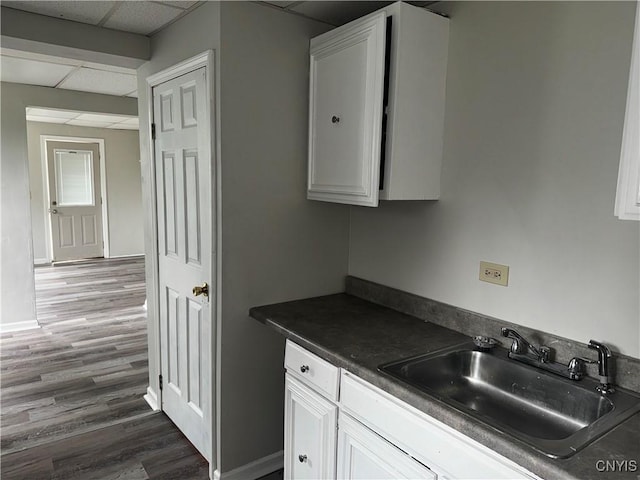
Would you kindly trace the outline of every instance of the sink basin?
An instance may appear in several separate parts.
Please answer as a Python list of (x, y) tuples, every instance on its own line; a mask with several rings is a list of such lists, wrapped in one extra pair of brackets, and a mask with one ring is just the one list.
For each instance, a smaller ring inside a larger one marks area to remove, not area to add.
[(464, 412), (504, 433), (512, 435), (550, 457), (565, 458), (573, 454), (640, 410), (640, 396), (618, 388), (614, 393), (604, 396), (594, 389), (599, 383), (589, 378), (578, 381), (569, 380), (508, 358), (506, 349), (498, 346), (489, 352), (475, 351), (472, 344), (464, 344), (434, 353), (395, 362), (380, 366), (380, 370), (387, 373)]

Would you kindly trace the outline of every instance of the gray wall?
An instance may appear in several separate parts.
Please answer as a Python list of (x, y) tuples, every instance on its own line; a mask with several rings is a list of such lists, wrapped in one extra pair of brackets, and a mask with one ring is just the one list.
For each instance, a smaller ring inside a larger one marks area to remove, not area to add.
[(137, 107), (135, 99), (110, 96), (7, 83), (1, 83), (2, 101), (0, 107), (1, 116), (0, 199), (1, 212), (0, 229), (0, 242), (1, 246), (0, 259), (0, 324), (31, 322), (35, 319), (35, 291), (33, 275), (33, 259), (29, 189), (29, 178), (25, 108), (29, 106), (35, 106), (130, 115), (137, 115)]
[[(248, 311), (251, 306), (342, 291), (347, 268), (348, 234), (348, 207), (306, 201), (306, 139), (308, 107), (308, 39), (327, 29), (324, 25), (249, 2), (224, 2), (219, 5), (207, 3), (153, 38), (152, 61), (139, 69), (140, 112), (147, 112), (147, 99), (142, 93), (146, 76), (210, 48), (216, 50), (220, 99), (217, 137), (220, 144), (222, 168), (222, 276), (223, 288), (221, 322), (218, 326), (218, 470), (226, 472), (282, 449), (283, 372), (282, 367), (284, 345), (281, 337), (248, 317)], [(144, 162), (150, 161), (145, 131), (140, 130)]]
[[(640, 257), (639, 223), (616, 220), (613, 213), (634, 21), (634, 2), (591, 2), (470, 2), (445, 5), (451, 17), (444, 156), (442, 178), (442, 198), (436, 202), (383, 202), (379, 209), (351, 208), (350, 274), (502, 319), (584, 342), (592, 338), (610, 343), (625, 354), (640, 358)], [(507, 288), (478, 281), (480, 259), (510, 265), (510, 280)]]
[(308, 39), (326, 30), (324, 25), (247, 2), (223, 2), (221, 21), (221, 104), (223, 256), (223, 318), (221, 344), (221, 447), (223, 471), (283, 448), (283, 338), (248, 317), (248, 308), (252, 306), (342, 291), (347, 267), (348, 239), (348, 207), (306, 200), (308, 88)]
[(48, 135), (105, 139), (105, 159), (108, 208), (110, 257), (144, 254), (142, 220), (143, 222), (139, 154), (138, 130), (121, 130), (73, 126), (47, 123), (27, 122), (28, 150), (31, 191), (31, 210), (33, 237), (34, 260), (47, 259), (46, 239), (45, 230), (47, 226), (44, 207), (41, 148), (40, 135)]

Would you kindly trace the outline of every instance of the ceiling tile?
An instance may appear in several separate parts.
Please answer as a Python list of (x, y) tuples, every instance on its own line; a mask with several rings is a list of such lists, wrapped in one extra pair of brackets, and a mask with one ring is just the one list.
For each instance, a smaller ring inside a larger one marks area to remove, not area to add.
[(130, 75), (136, 75), (137, 72), (136, 69), (129, 68), (103, 64), (91, 62), (82, 62), (81, 66), (98, 70), (102, 70), (111, 72), (122, 73)]
[(353, 2), (333, 1), (305, 1), (288, 9), (312, 18), (337, 26), (341, 25), (382, 8), (392, 3), (391, 1), (357, 1)]
[(69, 119), (76, 118), (81, 112), (51, 109), (40, 108), (32, 107), (27, 107), (26, 110), (27, 115), (37, 116), (42, 117), (53, 117), (65, 119)]
[(58, 88), (123, 96), (135, 89), (137, 85), (137, 81), (135, 75), (130, 75), (87, 68), (80, 68), (66, 79)]
[(132, 117), (126, 116), (103, 114), (85, 113), (81, 113), (77, 118), (77, 120), (85, 121), (90, 122), (107, 122), (116, 123), (123, 122), (128, 120)]
[(91, 122), (80, 120), (69, 120), (67, 123), (68, 125), (81, 126), (100, 128), (104, 128), (109, 126), (113, 124), (113, 122)]
[(79, 60), (61, 57), (22, 50), (10, 49), (4, 47), (0, 47), (0, 55), (13, 57), (37, 61), (73, 66), (80, 66), (84, 63)]
[(176, 0), (172, 1), (161, 1), (157, 3), (159, 3), (169, 5), (183, 9), (188, 9), (190, 8), (197, 3), (199, 3), (197, 1), (183, 0)]
[(154, 32), (184, 13), (184, 11), (179, 9), (156, 3), (148, 2), (133, 2), (122, 2), (120, 6), (104, 24), (105, 27), (120, 30), (132, 32), (144, 35)]
[(8, 7), (48, 16), (79, 22), (92, 24), (94, 25), (98, 24), (114, 5), (115, 1), (94, 1), (78, 0), (56, 1), (10, 1), (3, 0), (2, 5)]
[(55, 64), (6, 56), (4, 55), (0, 57), (0, 80), (4, 82), (10, 82), (53, 87), (57, 85), (63, 78), (77, 67), (72, 66)]
[(117, 123), (109, 126), (107, 128), (113, 129), (128, 130), (137, 130), (140, 128), (136, 125), (130, 125), (121, 123)]
[(27, 121), (30, 121), (46, 123), (52, 123), (63, 124), (69, 121), (69, 118), (58, 118), (50, 116), (42, 116), (34, 115), (27, 113), (26, 118)]
[(302, 2), (297, 1), (277, 1), (273, 0), (275, 1), (264, 1), (264, 3), (266, 3), (277, 6), (283, 8), (285, 8), (293, 4), (300, 3)]
[(139, 118), (137, 117), (132, 117), (128, 119), (121, 122), (119, 123), (122, 124), (136, 126), (140, 125), (139, 124)]

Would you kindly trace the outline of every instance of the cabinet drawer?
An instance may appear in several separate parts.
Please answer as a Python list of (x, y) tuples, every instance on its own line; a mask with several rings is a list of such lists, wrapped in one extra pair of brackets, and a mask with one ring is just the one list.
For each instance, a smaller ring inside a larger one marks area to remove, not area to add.
[(340, 387), (340, 408), (425, 465), (437, 474), (439, 478), (478, 479), (532, 479), (537, 477), (510, 460), (427, 415), (348, 372), (343, 372)]
[(285, 367), (288, 372), (329, 399), (337, 402), (338, 395), (339, 369), (331, 364), (292, 342), (287, 339), (285, 354)]

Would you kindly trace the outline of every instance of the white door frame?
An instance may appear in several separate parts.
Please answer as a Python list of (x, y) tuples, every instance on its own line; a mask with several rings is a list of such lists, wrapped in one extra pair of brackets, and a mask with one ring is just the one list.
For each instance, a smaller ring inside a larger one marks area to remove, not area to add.
[[(151, 210), (146, 212), (150, 217), (152, 240), (149, 244), (151, 251), (146, 252), (148, 265), (147, 275), (150, 280), (147, 290), (153, 292), (152, 298), (147, 298), (148, 302), (153, 302), (148, 311), (149, 317), (157, 328), (149, 329), (148, 350), (151, 364), (152, 360), (161, 370), (161, 355), (159, 291), (158, 233), (157, 216), (157, 191), (155, 171), (155, 147), (152, 135), (153, 109), (153, 87), (200, 68), (205, 67), (207, 86), (205, 98), (209, 105), (207, 111), (210, 130), (211, 174), (211, 200), (213, 204), (210, 209), (213, 215), (210, 232), (212, 252), (210, 270), (215, 279), (215, 301), (211, 303), (210, 313), (211, 329), (210, 356), (211, 362), (212, 388), (210, 405), (211, 411), (210, 417), (213, 423), (211, 427), (210, 478), (212, 478), (218, 462), (218, 431), (217, 426), (218, 398), (218, 379), (217, 370), (219, 349), (217, 344), (221, 303), (221, 263), (218, 259), (220, 254), (221, 238), (221, 207), (220, 158), (217, 140), (218, 127), (213, 102), (215, 98), (214, 83), (218, 84), (214, 67), (214, 50), (208, 50), (202, 53), (150, 76), (146, 80), (147, 108), (148, 121), (146, 126), (147, 130), (150, 161), (148, 176), (150, 198), (148, 204)], [(156, 386), (155, 379), (151, 379), (145, 398), (155, 410), (161, 408), (162, 403), (161, 392)], [(152, 317), (155, 311), (156, 319)]]
[(47, 155), (47, 142), (53, 142), (82, 143), (91, 143), (98, 144), (99, 149), (100, 181), (100, 186), (102, 202), (102, 228), (103, 254), (104, 258), (110, 258), (109, 237), (108, 207), (106, 172), (105, 140), (101, 138), (75, 137), (44, 134), (40, 136), (40, 144), (42, 171), (43, 193), (43, 209), (45, 221), (45, 229), (46, 263), (51, 263), (53, 259), (53, 244), (51, 226), (51, 219), (49, 213), (50, 201), (49, 177)]

